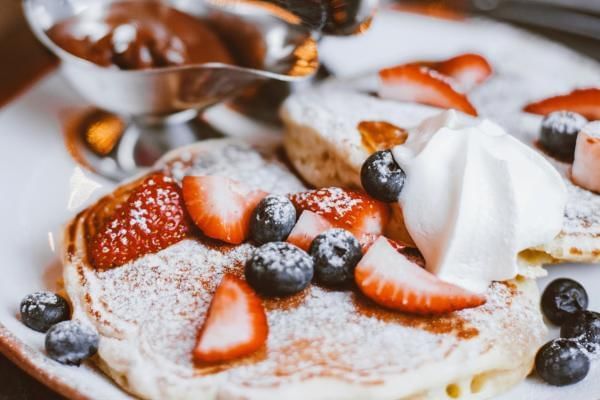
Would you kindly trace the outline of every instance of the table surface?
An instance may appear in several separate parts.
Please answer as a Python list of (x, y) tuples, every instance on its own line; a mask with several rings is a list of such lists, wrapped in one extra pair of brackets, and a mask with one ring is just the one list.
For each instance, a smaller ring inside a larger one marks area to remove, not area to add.
[[(61, 400), (65, 398), (53, 392), (42, 384), (32, 378), (25, 373), (0, 354), (0, 400)], [(538, 30), (535, 32), (543, 34), (554, 40), (565, 43), (566, 45), (600, 60), (600, 43), (593, 41), (579, 38), (571, 35), (553, 32), (541, 31)], [(0, 87), (4, 93), (14, 95), (18, 91), (13, 87), (7, 88), (0, 79)], [(48, 58), (46, 53), (37, 56), (42, 59)], [(32, 72), (28, 72), (33, 80), (36, 75)], [(19, 53), (21, 60), (25, 56), (22, 51)], [(46, 65), (52, 64), (52, 61), (46, 61)], [(0, 103), (4, 100), (0, 97)], [(31, 65), (28, 61), (26, 64)]]
[(0, 400), (63, 400), (63, 397), (54, 393), (44, 385), (33, 379), (23, 371), (15, 366), (7, 359), (0, 354)]

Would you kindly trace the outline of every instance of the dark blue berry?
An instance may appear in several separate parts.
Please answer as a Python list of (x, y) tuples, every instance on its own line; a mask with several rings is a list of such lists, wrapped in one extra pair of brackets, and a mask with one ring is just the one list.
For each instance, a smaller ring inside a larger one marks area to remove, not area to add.
[(585, 378), (589, 371), (590, 365), (589, 357), (584, 352), (581, 347), (576, 341), (564, 339), (555, 339), (545, 344), (538, 352), (535, 359), (535, 364), (537, 373), (543, 380), (552, 385), (559, 386), (564, 386), (578, 382)]
[(21, 302), (20, 307), (20, 314), (22, 322), (28, 327), (39, 332), (46, 332), (52, 326), (58, 323), (69, 319), (70, 315), (70, 311), (69, 306), (66, 300), (57, 294), (50, 292), (37, 292), (26, 296)]
[(312, 242), (309, 253), (313, 257), (316, 280), (320, 283), (327, 286), (344, 286), (354, 281), (354, 270), (362, 256), (361, 246), (356, 238), (348, 231), (341, 229), (330, 229), (316, 237)]
[(284, 242), (272, 242), (261, 246), (255, 251), (253, 255), (246, 264), (245, 271), (246, 280), (255, 290), (264, 295), (269, 296), (284, 296), (296, 293), (307, 287), (313, 277), (314, 271), (313, 260), (306, 252), (291, 244)]
[(539, 142), (550, 154), (567, 161), (573, 160), (577, 136), (579, 132), (587, 122), (586, 118), (576, 113), (565, 111), (559, 111), (548, 114), (543, 120), (542, 123), (540, 138)]
[(361, 182), (363, 187), (368, 194), (374, 198), (384, 202), (393, 202), (397, 201), (403, 188), (406, 177), (404, 171), (394, 160), (390, 150), (374, 152), (364, 163), (361, 170)]
[(542, 311), (549, 321), (557, 325), (562, 325), (571, 316), (578, 311), (587, 309), (588, 305), (588, 296), (582, 285), (572, 279), (564, 278), (560, 278), (551, 282), (546, 288), (543, 293), (541, 300)]
[(78, 321), (63, 321), (51, 327), (46, 334), (45, 343), (46, 351), (49, 357), (60, 363), (70, 365), (77, 365), (97, 352), (99, 343), (99, 336), (95, 330), (91, 327)]
[(292, 230), (296, 222), (296, 209), (290, 200), (286, 196), (271, 195), (264, 198), (257, 206), (252, 216), (250, 227), (251, 237), (256, 243), (261, 244), (278, 241), (284, 241)]
[(562, 338), (570, 338), (575, 339), (590, 352), (597, 353), (600, 349), (600, 314), (592, 311), (579, 311), (573, 315), (562, 325), (560, 333)]

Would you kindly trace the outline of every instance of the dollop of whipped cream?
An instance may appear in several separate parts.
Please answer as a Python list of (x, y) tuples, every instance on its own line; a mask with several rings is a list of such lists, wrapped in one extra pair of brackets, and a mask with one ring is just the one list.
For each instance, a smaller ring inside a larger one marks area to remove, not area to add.
[(559, 173), (537, 152), (507, 133), (498, 125), (488, 120), (476, 119), (451, 110), (426, 120), (410, 133), (407, 142), (392, 149), (394, 159), (406, 173), (407, 179), (399, 200), (407, 229), (426, 260), (426, 268), (443, 280), (475, 292), (484, 292), (491, 282), (514, 278), (518, 272), (518, 253), (528, 248), (549, 242), (560, 233), (567, 196), (566, 187)]

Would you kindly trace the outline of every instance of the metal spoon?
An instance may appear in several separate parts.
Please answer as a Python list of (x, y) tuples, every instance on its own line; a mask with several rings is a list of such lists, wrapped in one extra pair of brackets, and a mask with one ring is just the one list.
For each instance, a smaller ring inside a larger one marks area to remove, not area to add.
[[(198, 140), (198, 125), (194, 118), (199, 111), (234, 96), (251, 85), (261, 81), (274, 80), (285, 82), (300, 82), (310, 78), (318, 69), (318, 54), (316, 42), (311, 33), (303, 27), (301, 21), (295, 24), (278, 15), (242, 2), (233, 7), (217, 7), (195, 0), (170, 0), (165, 2), (180, 10), (207, 20), (222, 36), (229, 48), (242, 50), (257, 40), (265, 50), (260, 58), (254, 57), (254, 61), (241, 62), (243, 66), (213, 63), (142, 70), (124, 70), (102, 67), (75, 56), (56, 45), (46, 34), (46, 30), (58, 22), (83, 12), (90, 13), (101, 13), (103, 8), (119, 0), (24, 0), (24, 8), (27, 19), (37, 37), (62, 61), (62, 72), (74, 88), (91, 103), (101, 108), (125, 117), (130, 123), (120, 142), (108, 156), (102, 157), (86, 151), (87, 163), (98, 173), (112, 179), (119, 179), (137, 172), (138, 168), (152, 164), (152, 157), (140, 158), (136, 148), (147, 147), (155, 149), (158, 156), (177, 146)], [(168, 133), (183, 122), (193, 120), (191, 127), (176, 129), (185, 132), (176, 140)]]

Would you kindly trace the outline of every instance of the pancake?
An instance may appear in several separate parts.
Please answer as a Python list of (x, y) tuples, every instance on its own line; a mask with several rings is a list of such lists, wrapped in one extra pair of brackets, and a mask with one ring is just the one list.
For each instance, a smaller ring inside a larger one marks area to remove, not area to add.
[[(243, 265), (255, 248), (250, 244), (224, 245), (205, 238), (186, 239), (159, 252), (106, 271), (97, 271), (87, 261), (86, 240), (142, 180), (137, 179), (123, 185), (82, 212), (70, 222), (65, 232), (64, 263), (65, 286), (73, 306), (74, 318), (92, 323), (101, 335), (99, 350), (94, 362), (124, 389), (140, 398), (157, 399), (427, 399), (485, 399), (507, 390), (525, 378), (531, 369), (535, 353), (544, 340), (546, 331), (538, 305), (539, 295), (535, 281), (521, 278), (508, 282), (491, 284), (486, 294), (488, 302), (483, 306), (436, 317), (419, 317), (387, 311), (375, 305), (354, 291), (330, 291), (314, 285), (287, 299), (264, 299), (270, 329), (266, 349), (244, 359), (201, 369), (194, 365), (192, 355), (197, 333), (220, 278), (227, 272), (243, 277)], [(178, 179), (187, 174), (218, 174), (242, 181), (249, 186), (275, 193), (285, 193), (303, 190), (303, 184), (277, 159), (278, 149), (265, 144), (252, 146), (238, 141), (222, 139), (202, 142), (167, 155), (156, 167)]]
[[(286, 126), (284, 142), (288, 156), (295, 168), (306, 181), (315, 186), (341, 185), (347, 187), (360, 187), (360, 168), (371, 152), (365, 145), (357, 128), (361, 121), (386, 121), (405, 129), (413, 128), (426, 118), (439, 113), (439, 109), (415, 104), (387, 101), (335, 84), (293, 96), (284, 103), (281, 114)], [(600, 195), (575, 186), (570, 179), (570, 165), (545, 156), (561, 174), (567, 186), (568, 200), (565, 211), (562, 232), (551, 242), (522, 253), (520, 259), (523, 266), (536, 266), (542, 263), (575, 262), (600, 262)], [(541, 118), (517, 113), (513, 114), (491, 114), (492, 118), (508, 128), (511, 134), (534, 147)], [(395, 207), (396, 232), (392, 233), (401, 239), (407, 240), (399, 207)], [(525, 268), (524, 273), (536, 273), (537, 269)], [(485, 90), (485, 82), (480, 90)], [(518, 129), (509, 129), (518, 125)], [(520, 119), (520, 124), (513, 119)]]

